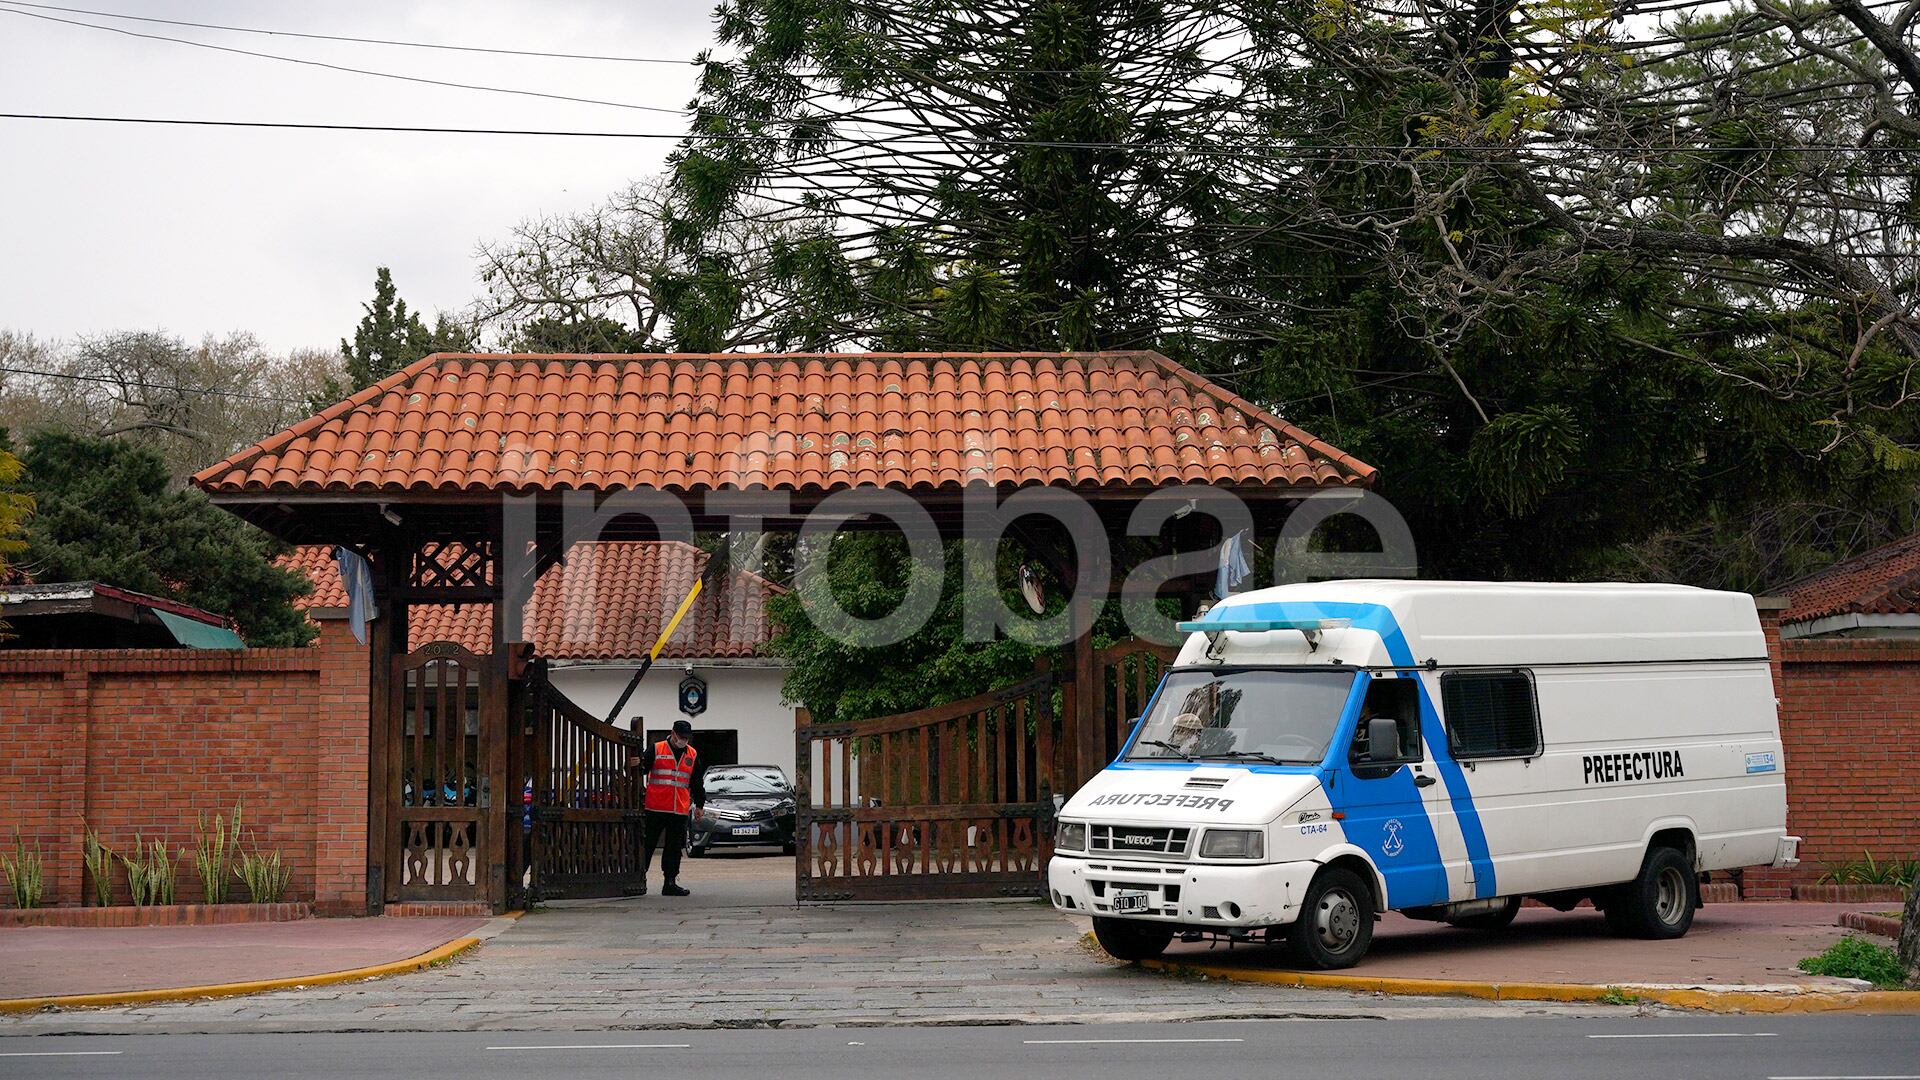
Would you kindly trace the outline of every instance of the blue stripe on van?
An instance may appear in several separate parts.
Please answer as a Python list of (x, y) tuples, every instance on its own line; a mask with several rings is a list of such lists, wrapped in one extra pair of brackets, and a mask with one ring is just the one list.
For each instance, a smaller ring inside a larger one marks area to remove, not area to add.
[[(1294, 601), (1215, 605), (1200, 621), (1210, 621), (1347, 619), (1353, 628), (1371, 631), (1380, 637), (1393, 666), (1413, 667), (1417, 664), (1402, 632), (1389, 609), (1376, 604)], [(1484, 831), (1462, 768), (1451, 756), (1447, 740), (1427, 740), (1428, 750), (1447, 785), (1450, 803), (1458, 821), (1474, 873), (1476, 899), (1497, 896), (1495, 871)], [(1431, 724), (1430, 730), (1442, 730), (1435, 707), (1422, 680), (1420, 686), (1423, 726)]]

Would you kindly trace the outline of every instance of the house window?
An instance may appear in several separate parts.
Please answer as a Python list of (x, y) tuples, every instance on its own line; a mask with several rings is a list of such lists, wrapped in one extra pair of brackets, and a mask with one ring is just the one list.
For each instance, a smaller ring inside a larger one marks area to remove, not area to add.
[(1541, 753), (1541, 740), (1535, 692), (1531, 674), (1525, 671), (1497, 672), (1449, 672), (1441, 677), (1441, 689), (1450, 749), (1455, 760), (1531, 757)]

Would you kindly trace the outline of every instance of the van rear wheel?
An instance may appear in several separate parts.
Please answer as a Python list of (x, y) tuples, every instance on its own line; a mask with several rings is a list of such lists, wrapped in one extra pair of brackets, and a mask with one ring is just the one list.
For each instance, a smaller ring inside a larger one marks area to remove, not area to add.
[(1685, 853), (1670, 847), (1659, 847), (1649, 851), (1639, 875), (1632, 881), (1616, 887), (1607, 899), (1604, 915), (1611, 930), (1621, 936), (1658, 940), (1679, 938), (1689, 931), (1699, 901), (1697, 877)]
[(1329, 867), (1320, 871), (1308, 888), (1299, 915), (1289, 927), (1289, 944), (1296, 959), (1306, 966), (1317, 969), (1349, 968), (1359, 961), (1369, 949), (1374, 927), (1374, 908), (1371, 890), (1358, 874), (1342, 867)]
[(1169, 925), (1137, 920), (1096, 917), (1092, 919), (1095, 938), (1105, 952), (1116, 959), (1131, 962), (1154, 958), (1162, 954), (1172, 940), (1173, 930)]

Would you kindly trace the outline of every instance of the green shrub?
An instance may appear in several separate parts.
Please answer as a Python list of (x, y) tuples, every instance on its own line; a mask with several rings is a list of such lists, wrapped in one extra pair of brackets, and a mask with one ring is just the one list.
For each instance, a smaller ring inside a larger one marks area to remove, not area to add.
[(89, 826), (85, 828), (83, 862), (93, 889), (97, 905), (103, 907), (110, 906), (111, 902), (113, 864), (116, 860), (115, 854), (100, 840), (96, 831)]
[(1814, 975), (1865, 980), (1880, 988), (1898, 988), (1904, 985), (1904, 973), (1894, 950), (1850, 934), (1818, 956), (1802, 959), (1798, 965), (1800, 969)]
[(14, 848), (12, 854), (0, 854), (0, 871), (4, 873), (12, 890), (15, 906), (23, 909), (40, 908), (44, 892), (44, 862), (38, 843), (30, 850), (24, 845), (20, 829), (16, 827)]
[(1863, 852), (1862, 859), (1844, 863), (1828, 868), (1818, 880), (1822, 883), (1872, 885), (1893, 885), (1910, 890), (1920, 875), (1920, 859), (1877, 861), (1870, 852)]
[(278, 903), (282, 901), (292, 874), (291, 868), (283, 865), (280, 852), (265, 853), (255, 852), (240, 854), (235, 871), (236, 876), (246, 884), (252, 903)]
[(210, 904), (224, 903), (229, 885), (229, 873), (238, 850), (241, 825), (241, 805), (236, 803), (230, 823), (216, 815), (210, 825), (204, 813), (198, 813), (193, 859), (202, 888), (204, 902)]
[[(134, 849), (135, 855), (120, 855), (127, 872), (130, 897), (134, 906), (171, 905), (175, 903), (178, 868), (162, 840), (156, 838), (148, 847), (136, 833)], [(179, 854), (182, 858), (186, 854), (183, 850)]]

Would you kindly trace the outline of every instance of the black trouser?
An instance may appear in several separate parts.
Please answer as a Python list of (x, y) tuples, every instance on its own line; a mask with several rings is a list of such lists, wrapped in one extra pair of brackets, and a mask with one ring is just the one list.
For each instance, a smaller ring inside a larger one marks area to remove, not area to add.
[(644, 824), (644, 854), (642, 868), (643, 879), (651, 867), (655, 849), (664, 843), (665, 849), (662, 855), (662, 865), (665, 881), (670, 884), (676, 881), (687, 840), (688, 817), (684, 814), (646, 810)]

